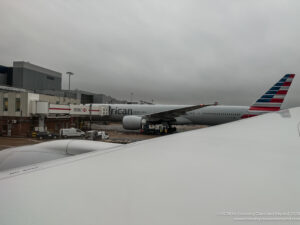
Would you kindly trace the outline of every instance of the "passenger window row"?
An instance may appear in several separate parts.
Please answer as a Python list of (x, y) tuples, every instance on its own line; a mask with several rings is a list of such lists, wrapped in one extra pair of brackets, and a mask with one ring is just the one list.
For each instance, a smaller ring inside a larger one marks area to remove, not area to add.
[(212, 113), (203, 113), (209, 115), (226, 116), (240, 116), (240, 114), (238, 113), (214, 113), (210, 112)]

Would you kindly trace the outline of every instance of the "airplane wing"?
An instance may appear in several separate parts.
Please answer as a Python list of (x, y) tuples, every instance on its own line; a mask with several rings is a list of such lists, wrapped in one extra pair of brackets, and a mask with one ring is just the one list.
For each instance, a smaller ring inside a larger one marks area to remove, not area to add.
[(110, 143), (102, 142), (92, 142), (85, 140), (74, 140), (70, 139), (68, 140), (58, 140), (46, 142), (38, 144), (18, 147), (14, 148), (10, 148), (5, 150), (0, 151), (0, 171), (11, 169), (34, 164), (67, 157), (85, 153), (95, 151), (105, 150), (109, 149), (113, 147), (119, 146), (119, 144)]
[(300, 108), (294, 108), (221, 125), (162, 137), (115, 147), (105, 151), (96, 151), (25, 167), (0, 173), (0, 224), (12, 225), (25, 224), (52, 224), (77, 225), (81, 224), (146, 225), (180, 225), (185, 224), (196, 225), (203, 224), (224, 225), (260, 224), (265, 221), (281, 224), (297, 223), (300, 219), (300, 182), (299, 178), (300, 140), (299, 132), (300, 116)]
[(210, 106), (218, 104), (216, 103), (212, 104), (203, 104), (190, 106), (166, 111), (155, 113), (145, 115), (144, 117), (148, 119), (148, 121), (155, 120), (161, 120), (159, 119), (168, 120), (172, 120), (175, 118), (185, 114), (190, 111), (205, 107)]

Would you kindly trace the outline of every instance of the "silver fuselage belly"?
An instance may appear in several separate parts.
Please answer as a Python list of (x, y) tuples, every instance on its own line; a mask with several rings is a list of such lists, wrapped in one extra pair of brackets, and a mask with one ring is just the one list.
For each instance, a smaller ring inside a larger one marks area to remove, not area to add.
[[(247, 114), (249, 107), (247, 106), (227, 106), (220, 105), (216, 106), (210, 106), (188, 112), (184, 115), (176, 118), (175, 125), (193, 124), (210, 125), (215, 125), (229, 122), (241, 119), (241, 115)], [(189, 106), (187, 105), (141, 105), (119, 104), (109, 104), (110, 110), (110, 114), (109, 119), (116, 121), (121, 121), (124, 116), (130, 115), (134, 115), (141, 116), (181, 108)]]

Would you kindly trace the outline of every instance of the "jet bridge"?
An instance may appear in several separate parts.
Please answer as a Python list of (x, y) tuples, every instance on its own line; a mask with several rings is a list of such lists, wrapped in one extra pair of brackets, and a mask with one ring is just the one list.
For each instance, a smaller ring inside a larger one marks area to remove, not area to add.
[(49, 104), (49, 102), (36, 101), (32, 101), (31, 104), (31, 112), (30, 112), (32, 115), (49, 117), (58, 116), (56, 117), (64, 116), (75, 117), (100, 116), (100, 117), (109, 115), (109, 106), (107, 105), (91, 104), (87, 104), (83, 105), (83, 104), (78, 105), (72, 104), (68, 105), (56, 104)]
[(45, 118), (66, 118), (79, 117), (92, 118), (99, 117), (108, 116), (110, 111), (108, 105), (90, 104), (84, 104), (86, 105), (80, 104), (81, 105), (71, 104), (66, 105), (60, 104), (52, 104), (48, 102), (44, 101), (31, 101), (29, 111), (32, 116), (39, 118), (39, 124), (37, 128), (40, 132), (45, 130)]

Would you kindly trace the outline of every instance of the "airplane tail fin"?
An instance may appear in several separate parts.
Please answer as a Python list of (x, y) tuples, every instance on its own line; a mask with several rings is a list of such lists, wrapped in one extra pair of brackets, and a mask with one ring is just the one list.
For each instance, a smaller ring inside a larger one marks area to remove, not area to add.
[(243, 115), (242, 118), (246, 118), (258, 115), (264, 113), (274, 111), (279, 111), (286, 95), (290, 87), (295, 76), (295, 74), (287, 74), (284, 76), (273, 86), (263, 95), (249, 108), (248, 113), (247, 115)]

